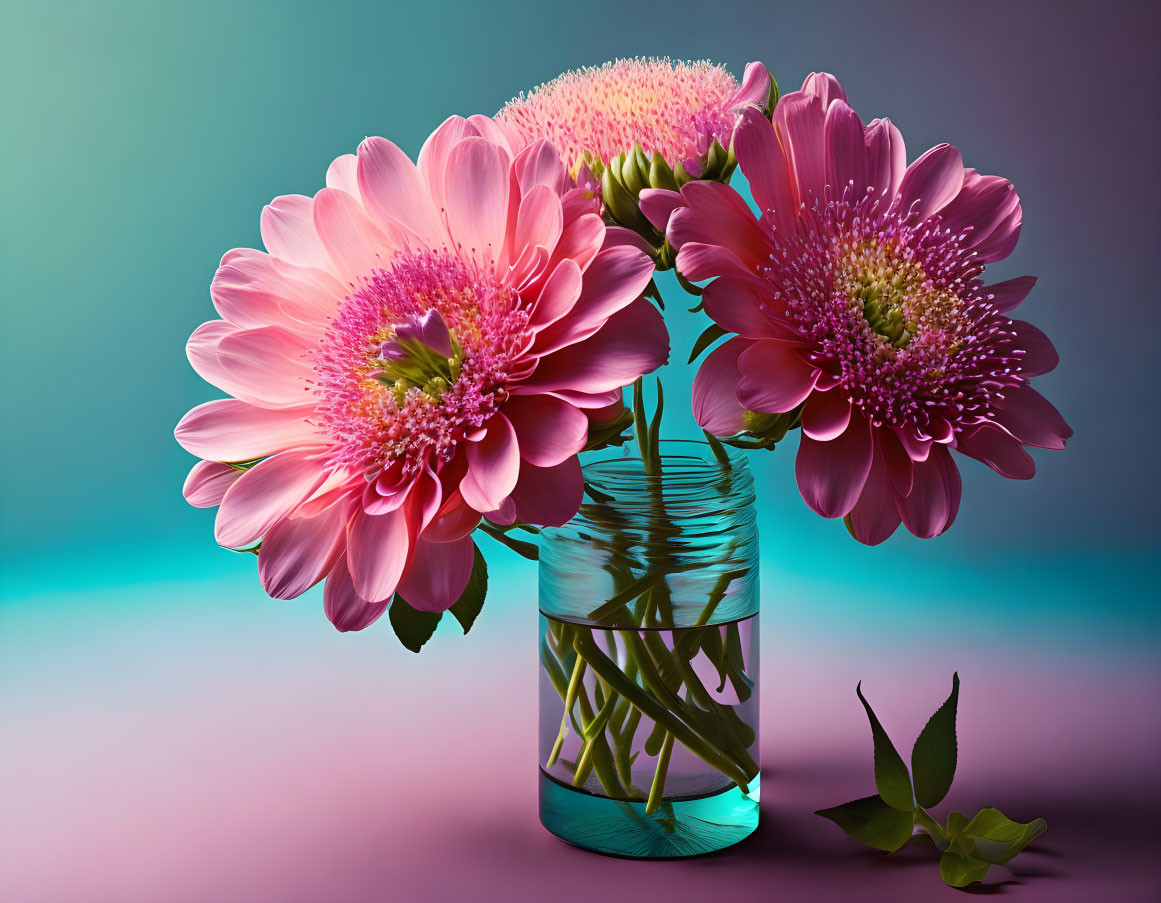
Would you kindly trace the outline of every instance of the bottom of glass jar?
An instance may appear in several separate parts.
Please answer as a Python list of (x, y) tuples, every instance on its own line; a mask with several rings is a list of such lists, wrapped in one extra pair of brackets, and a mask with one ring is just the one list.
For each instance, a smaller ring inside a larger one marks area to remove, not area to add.
[(714, 794), (663, 801), (656, 814), (645, 815), (645, 803), (610, 799), (565, 785), (540, 770), (539, 775), (540, 820), (547, 830), (571, 844), (603, 854), (638, 859), (673, 859), (704, 855), (736, 844), (756, 830), (759, 817), (760, 775), (753, 780), (746, 795), (735, 785)]

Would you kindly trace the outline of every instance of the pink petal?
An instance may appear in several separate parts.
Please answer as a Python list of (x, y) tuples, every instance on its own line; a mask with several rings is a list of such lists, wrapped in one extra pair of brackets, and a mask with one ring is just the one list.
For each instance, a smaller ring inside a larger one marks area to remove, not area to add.
[(263, 588), (273, 599), (294, 599), (313, 586), (331, 570), (342, 552), (349, 504), (344, 500), (340, 500), (310, 517), (295, 516), (281, 519), (270, 528), (264, 537), (258, 558), (258, 571)]
[(536, 371), (527, 382), (512, 389), (513, 394), (540, 394), (547, 391), (570, 390), (591, 394), (610, 390), (630, 384), (639, 376), (651, 372), (666, 362), (669, 352), (669, 338), (661, 315), (650, 302), (642, 298), (635, 301), (609, 318), (603, 327), (590, 338), (542, 357)]
[(914, 463), (914, 482), (911, 492), (905, 497), (899, 497), (898, 502), (903, 522), (909, 531), (921, 538), (932, 538), (944, 532), (954, 521), (958, 511), (961, 492), (961, 480), (958, 470), (946, 445), (934, 445), (927, 461)]
[(486, 424), (487, 432), (479, 442), (468, 443), (466, 450), (468, 470), (459, 487), (464, 498), (476, 511), (487, 512), (499, 508), (516, 484), (520, 466), (520, 449), (515, 431), (512, 424), (503, 413), (496, 413)]
[(235, 396), (252, 398), (260, 405), (272, 407), (291, 407), (307, 405), (313, 402), (313, 370), (305, 355), (311, 346), (298, 335), (277, 325), (251, 330), (237, 330), (219, 340), (216, 353), (224, 375), (218, 386)]
[(183, 494), (188, 503), (195, 507), (202, 508), (213, 507), (220, 504), (225, 493), (240, 475), (242, 471), (227, 464), (209, 461), (199, 461), (190, 471), (183, 486)]
[(1004, 259), (1011, 254), (1018, 242), (1022, 226), (1022, 211), (1018, 208), (1014, 215), (1000, 224), (994, 231), (976, 245), (975, 250), (980, 262), (991, 263)]
[(755, 343), (739, 357), (738, 366), (741, 377), (737, 389), (738, 400), (746, 409), (767, 413), (784, 413), (792, 410), (810, 395), (818, 379), (818, 372), (802, 361), (793, 346), (773, 340), (762, 340)]
[(471, 533), (479, 523), (481, 518), (480, 513), (465, 502), (461, 493), (457, 490), (443, 505), (437, 515), (428, 526), (423, 535), (426, 540), (438, 543), (452, 542)]
[(219, 343), (225, 337), (238, 331), (238, 327), (223, 320), (214, 320), (203, 324), (194, 331), (186, 345), (186, 355), (194, 371), (210, 384), (231, 394), (238, 394), (226, 387), (235, 383), (224, 369), (218, 354)]
[(272, 255), (293, 264), (306, 267), (328, 269), (331, 263), (314, 227), (312, 199), (301, 195), (289, 195), (276, 198), (263, 209), (260, 219), (261, 233), (264, 245)]
[(824, 135), (825, 125), (825, 107), (817, 95), (800, 92), (794, 92), (781, 98), (774, 113), (774, 124), (786, 135), (789, 150), (788, 155), (792, 161), (797, 187), (796, 195), (800, 202), (810, 206), (816, 201), (823, 202), (826, 170)]
[(687, 279), (692, 282), (698, 282), (720, 276), (729, 276), (743, 280), (752, 278), (753, 274), (732, 251), (717, 244), (695, 243), (688, 243), (680, 248), (676, 260), (677, 269)]
[(964, 182), (964, 170), (962, 157), (958, 149), (948, 144), (941, 144), (927, 151), (908, 167), (898, 190), (903, 211), (916, 210), (920, 221), (925, 220), (945, 207), (959, 194)]
[(768, 262), (770, 249), (769, 241), (759, 226), (754, 214), (734, 189), (716, 182), (696, 181), (685, 184), (681, 192), (686, 205), (674, 211), (668, 223), (667, 236), (676, 248), (692, 243), (717, 244), (729, 249), (750, 272), (760, 264)]
[(547, 468), (538, 467), (526, 461), (521, 462), (519, 478), (511, 496), (516, 506), (517, 517), (521, 522), (539, 526), (561, 526), (570, 521), (579, 509), (583, 495), (583, 478), (578, 458), (574, 456), (553, 467)]
[(412, 540), (404, 509), (400, 508), (384, 515), (372, 515), (358, 509), (347, 528), (347, 557), (354, 588), (361, 598), (375, 602), (385, 602), (393, 595), (410, 555)]
[(539, 335), (535, 345), (536, 353), (544, 355), (561, 348), (585, 340), (599, 331), (612, 315), (624, 309), (641, 296), (653, 275), (655, 267), (651, 259), (635, 247), (615, 246), (602, 250), (584, 275), (581, 291), (567, 318), (559, 321)]
[(517, 254), (529, 245), (543, 246), (550, 252), (554, 249), (563, 229), (563, 212), (558, 194), (546, 185), (536, 185), (524, 195), (520, 202), (513, 251)]
[(797, 189), (786, 153), (778, 139), (773, 124), (759, 112), (751, 109), (743, 112), (734, 134), (734, 149), (742, 171), (748, 181), (755, 200), (763, 212), (772, 211), (777, 229), (785, 229), (792, 225), (798, 209)]
[(552, 467), (577, 454), (584, 448), (588, 437), (589, 419), (581, 410), (562, 400), (548, 395), (511, 397), (504, 407), (504, 414), (512, 424), (518, 440), (520, 457), (539, 467)]
[(1006, 179), (994, 176), (981, 176), (969, 170), (965, 177), (963, 187), (957, 196), (940, 214), (943, 224), (955, 234), (971, 229), (966, 246), (985, 251), (992, 245), (991, 237), (1020, 218), (1020, 200), (1013, 187)]
[(848, 197), (852, 201), (858, 201), (864, 197), (868, 183), (868, 169), (863, 125), (857, 114), (841, 99), (830, 104), (825, 120), (826, 166), (826, 181), (834, 190), (836, 198)]
[(848, 102), (847, 96), (838, 79), (828, 73), (816, 73), (809, 74), (804, 82), (801, 90), (803, 93), (815, 95), (822, 101), (824, 108), (829, 108), (835, 101)]
[(354, 197), (336, 189), (324, 188), (316, 194), (314, 212), (316, 228), (338, 272), (348, 281), (353, 281), (370, 273), (373, 269), (384, 266), (390, 260), (390, 254), (396, 247), (381, 230), (376, 227), (364, 212), (362, 207)]
[(356, 154), (345, 154), (335, 159), (327, 170), (325, 182), (326, 186), (343, 191), (357, 199), (361, 197), (357, 177), (358, 159)]
[(422, 538), (417, 542), (414, 554), (397, 588), (398, 593), (413, 609), (431, 612), (444, 612), (456, 603), (466, 587), (474, 565), (475, 543), (469, 535), (455, 541), (444, 543), (429, 542)]
[(851, 531), (857, 540), (868, 545), (877, 545), (891, 536), (901, 523), (901, 517), (883, 456), (876, 441), (872, 464), (861, 495), (849, 514)]
[(840, 390), (834, 389), (827, 391), (816, 391), (809, 396), (802, 412), (802, 432), (811, 438), (823, 442), (835, 439), (846, 430), (850, 420), (852, 407), (850, 401), (843, 396)]
[(279, 520), (287, 516), (313, 493), (327, 476), (313, 450), (295, 450), (281, 453), (265, 459), (249, 469), (237, 479), (223, 497), (215, 522), (215, 539), (225, 548), (241, 548), (255, 543)]
[(752, 283), (744, 282), (728, 277), (722, 277), (710, 282), (703, 291), (701, 299), (705, 311), (712, 320), (727, 331), (751, 338), (792, 338), (793, 333), (774, 319), (769, 308)]
[(328, 271), (301, 269), (275, 259), (262, 252), (248, 249), (238, 249), (225, 255), (211, 285), (211, 298), (220, 315), (232, 323), (245, 328), (257, 328), (273, 324), (286, 326), (315, 337), (320, 336), (331, 316), (346, 293), (341, 283)]
[(957, 438), (956, 450), (985, 464), (1002, 476), (1012, 479), (1031, 479), (1035, 474), (1035, 462), (1018, 441), (1000, 429), (985, 425), (977, 429), (972, 434), (962, 434)]
[(905, 143), (901, 134), (889, 119), (876, 119), (866, 126), (864, 134), (867, 157), (868, 185), (889, 199), (895, 197), (907, 168)]
[(568, 314), (574, 307), (581, 294), (583, 283), (583, 275), (579, 266), (570, 258), (566, 258), (551, 273), (540, 292), (535, 304), (530, 323), (533, 327), (543, 327), (555, 322)]
[(564, 259), (573, 259), (584, 272), (601, 250), (606, 234), (606, 227), (600, 215), (589, 213), (572, 220), (566, 217), (564, 229), (551, 258), (550, 267)]
[(827, 518), (841, 517), (851, 511), (861, 495), (871, 467), (873, 455), (873, 444), (870, 426), (861, 413), (853, 412), (848, 429), (836, 439), (820, 442), (802, 434), (795, 467), (797, 482), (804, 501), (815, 512)]
[(998, 312), (1007, 313), (1020, 304), (1027, 296), (1037, 281), (1037, 277), (1029, 276), (1022, 276), (988, 286), (987, 290), (992, 296), (992, 303)]
[(390, 141), (380, 137), (368, 137), (358, 148), (357, 177), (361, 198), (369, 211), (377, 218), (379, 225), (392, 233), (391, 225), (396, 223), (408, 230), (430, 247), (439, 246), (439, 237), (443, 232), (431, 194), (419, 172), (406, 154)]
[(1048, 373), (1059, 364), (1059, 356), (1050, 340), (1042, 331), (1030, 323), (1020, 320), (1012, 320), (1012, 326), (1016, 336), (1013, 343), (1016, 347), (1024, 349), (1025, 353), (1021, 360), (1020, 369), (1022, 376), (1031, 377)]
[(347, 562), (347, 557), (345, 552), (338, 560), (328, 576), (323, 591), (324, 610), (329, 620), (342, 632), (362, 630), (378, 619), (388, 607), (388, 601), (373, 604), (362, 598), (355, 589)]
[(175, 430), (175, 437), (180, 445), (190, 453), (207, 460), (231, 462), (249, 461), (300, 446), (320, 444), (323, 440), (316, 427), (306, 420), (314, 411), (313, 406), (274, 410), (260, 408), (235, 399), (221, 399), (202, 404), (185, 415)]
[(696, 421), (701, 428), (717, 436), (732, 436), (744, 431), (744, 409), (737, 399), (737, 392), (739, 377), (738, 356), (751, 346), (753, 342), (740, 338), (733, 338), (709, 354), (698, 371), (693, 382), (691, 398), (692, 410)]
[(1005, 388), (1003, 398), (993, 402), (997, 415), (996, 422), (1023, 444), (1050, 449), (1064, 449), (1066, 440), (1074, 434), (1056, 408), (1041, 395), (1029, 386)]
[(768, 99), (771, 85), (769, 72), (762, 62), (752, 61), (746, 65), (741, 85), (738, 91), (730, 101), (730, 105), (735, 108), (745, 105), (752, 105), (758, 107), (764, 106)]
[(663, 233), (665, 232), (670, 218), (673, 212), (684, 204), (680, 192), (664, 189), (655, 189), (649, 188), (641, 191), (639, 197), (639, 206), (641, 211), (654, 227)]
[(500, 260), (508, 213), (508, 195), (509, 185), (507, 168), (499, 150), (483, 138), (466, 138), (453, 148), (449, 156), (446, 183), (448, 224), (453, 239), (463, 249), (477, 254), (480, 259)]
[(546, 186), (554, 196), (559, 198), (564, 192), (568, 178), (568, 173), (555, 148), (550, 142), (544, 139), (538, 139), (523, 150), (517, 157), (513, 165), (521, 192), (526, 196), (535, 186)]
[(445, 178), (448, 158), (453, 148), (466, 137), (479, 134), (462, 116), (454, 115), (444, 121), (425, 141), (418, 155), (417, 168), (423, 181), (427, 185), (434, 208), (438, 212), (446, 207)]

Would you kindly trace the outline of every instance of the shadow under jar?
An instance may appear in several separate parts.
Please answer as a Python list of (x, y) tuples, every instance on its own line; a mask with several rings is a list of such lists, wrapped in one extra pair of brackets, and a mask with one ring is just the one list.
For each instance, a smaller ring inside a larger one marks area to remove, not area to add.
[(629, 455), (584, 465), (585, 502), (570, 524), (542, 532), (539, 571), (540, 636), (539, 787), (541, 821), (548, 830), (570, 843), (602, 853), (637, 858), (672, 858), (705, 854), (739, 842), (757, 827), (759, 794), (758, 738), (759, 582), (753, 479), (739, 453), (696, 442), (662, 442), (656, 464)]

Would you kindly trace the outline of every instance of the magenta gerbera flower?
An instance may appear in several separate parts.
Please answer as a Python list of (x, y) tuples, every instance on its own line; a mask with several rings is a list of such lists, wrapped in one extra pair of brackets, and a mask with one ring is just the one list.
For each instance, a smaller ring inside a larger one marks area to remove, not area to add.
[(471, 574), (474, 556), (472, 532), (483, 516), (500, 523), (563, 524), (577, 511), (583, 491), (577, 453), (586, 445), (591, 417), (603, 428), (625, 385), (667, 360), (669, 338), (657, 310), (641, 297), (654, 265), (623, 230), (607, 227), (581, 189), (566, 190), (567, 172), (552, 146), (541, 140), (515, 153), (493, 120), (450, 118), (425, 143), (416, 166), (390, 141), (372, 137), (330, 166), (326, 187), (313, 197), (279, 197), (262, 212), (261, 231), (267, 251), (235, 250), (224, 256), (210, 291), (221, 318), (196, 329), (187, 352), (197, 373), (233, 397), (200, 405), (184, 417), (175, 433), (183, 447), (204, 460), (192, 470), (184, 491), (193, 505), (217, 506), (216, 539), (227, 548), (258, 547), (258, 569), (265, 590), (277, 598), (293, 598), (323, 578), (326, 613), (340, 629), (362, 629), (381, 615), (397, 591), (414, 608), (441, 612), (457, 601)]
[(1030, 379), (1056, 367), (1058, 355), (1040, 329), (1007, 316), (1036, 282), (1031, 276), (985, 285), (983, 267), (1012, 253), (1021, 227), (1020, 201), (1009, 181), (964, 168), (959, 150), (944, 143), (907, 166), (902, 136), (885, 118), (864, 126), (833, 76), (811, 75), (801, 90), (781, 98), (771, 122), (752, 110), (743, 114), (733, 147), (762, 215), (757, 218), (737, 193), (722, 184), (690, 183), (680, 192), (643, 192), (642, 207), (678, 250), (677, 267), (689, 280), (714, 279), (704, 290), (704, 308), (720, 327), (736, 335), (708, 356), (694, 381), (693, 404), (698, 423), (714, 434), (730, 437), (784, 414), (783, 427), (800, 416), (802, 435), (795, 470), (805, 503), (824, 517), (845, 517), (854, 537), (871, 544), (883, 541), (902, 523), (916, 536), (932, 537), (949, 528), (958, 511), (961, 483), (952, 450), (980, 460), (1007, 478), (1028, 479), (1035, 467), (1024, 446), (1060, 449), (1072, 432), (1055, 408), (1030, 386)]
[(759, 62), (748, 65), (741, 86), (725, 67), (705, 61), (689, 62), (649, 58), (624, 59), (568, 72), (508, 103), (496, 117), (518, 147), (542, 138), (552, 141), (574, 174), (587, 158), (607, 165), (619, 154), (626, 154), (639, 145), (647, 155), (659, 153), (670, 166), (682, 164), (691, 175), (698, 176), (703, 158), (715, 140), (727, 148), (742, 107), (763, 104), (770, 90), (769, 74)]

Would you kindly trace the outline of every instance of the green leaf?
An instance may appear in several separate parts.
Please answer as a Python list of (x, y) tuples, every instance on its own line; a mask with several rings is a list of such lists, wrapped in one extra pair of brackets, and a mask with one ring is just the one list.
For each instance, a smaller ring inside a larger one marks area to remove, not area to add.
[(395, 633), (405, 647), (417, 654), (433, 634), (442, 616), (441, 612), (418, 611), (412, 607), (397, 593), (388, 609), (389, 619)]
[(874, 747), (874, 765), (876, 786), (883, 801), (896, 809), (913, 812), (915, 804), (909, 775), (905, 764), (862, 693), (861, 682), (857, 685), (856, 692), (866, 711), (872, 731)]
[(945, 883), (953, 887), (963, 887), (971, 883), (981, 881), (985, 878), (989, 868), (989, 863), (960, 852), (953, 847), (942, 854), (939, 868), (941, 876)]
[(467, 584), (456, 603), (453, 604), (449, 610), (460, 624), (465, 634), (471, 629), (485, 602), (488, 584), (488, 574), (486, 562), (478, 547), (473, 542), (474, 552), (473, 568)]
[(726, 334), (728, 332), (716, 323), (713, 323), (704, 330), (695, 342), (691, 351), (688, 363), (692, 363), (702, 353), (711, 345)]
[(819, 810), (815, 813), (834, 822), (855, 840), (881, 850), (893, 852), (902, 847), (912, 835), (914, 827), (914, 814), (903, 811), (884, 802), (879, 795), (855, 800), (832, 808)]
[(921, 806), (928, 808), (936, 806), (945, 797), (951, 786), (957, 764), (956, 718), (959, 688), (958, 672), (953, 677), (951, 694), (941, 707), (931, 717), (915, 742), (911, 758), (911, 771), (914, 782), (915, 800)]
[(995, 808), (984, 808), (962, 828), (961, 836), (974, 842), (975, 851), (980, 859), (993, 864), (1005, 864), (1035, 839), (1044, 833), (1047, 827), (1045, 819), (1039, 818), (1025, 824), (1012, 821)]

